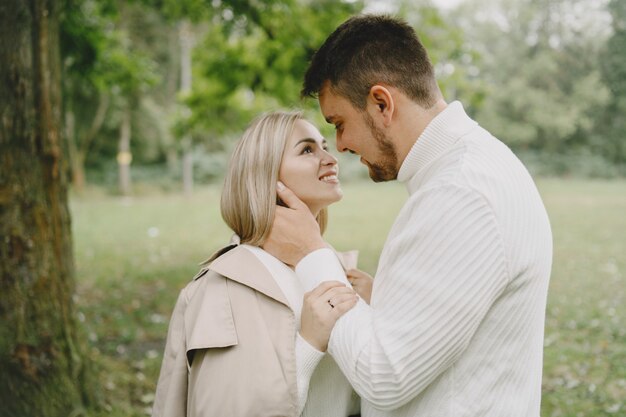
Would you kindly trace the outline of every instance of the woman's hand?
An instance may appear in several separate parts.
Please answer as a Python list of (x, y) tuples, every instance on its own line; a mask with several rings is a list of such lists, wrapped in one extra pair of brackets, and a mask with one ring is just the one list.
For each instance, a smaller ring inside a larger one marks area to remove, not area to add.
[(356, 304), (358, 297), (355, 291), (341, 282), (335, 281), (328, 281), (322, 283), (311, 291), (304, 294), (304, 298), (301, 319), (301, 325), (300, 334), (308, 343), (316, 349), (323, 352), (326, 351), (331, 332), (336, 322), (339, 318)]
[(373, 283), (373, 279), (370, 275), (363, 271), (356, 269), (351, 269), (346, 272), (348, 281), (350, 282), (353, 288), (364, 301), (368, 304), (370, 304)]

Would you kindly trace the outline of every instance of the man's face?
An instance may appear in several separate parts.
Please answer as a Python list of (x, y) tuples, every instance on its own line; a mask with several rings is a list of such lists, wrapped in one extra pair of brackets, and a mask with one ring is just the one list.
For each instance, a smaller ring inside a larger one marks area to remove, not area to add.
[(360, 161), (368, 167), (370, 178), (376, 182), (388, 181), (396, 179), (399, 168), (396, 149), (391, 138), (387, 136), (383, 130), (377, 126), (375, 120), (368, 111), (370, 103), (364, 112), (355, 108), (349, 100), (333, 92), (326, 83), (320, 92), (319, 99), (321, 110), (327, 122), (335, 125), (336, 133), (336, 144), (338, 151), (343, 152), (347, 151), (361, 156)]

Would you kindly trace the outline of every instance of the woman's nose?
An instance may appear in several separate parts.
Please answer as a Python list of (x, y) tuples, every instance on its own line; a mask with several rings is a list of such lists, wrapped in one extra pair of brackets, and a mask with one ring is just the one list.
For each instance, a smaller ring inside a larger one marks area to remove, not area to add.
[(334, 165), (338, 163), (338, 161), (336, 157), (327, 151), (324, 151), (324, 153), (323, 157), (321, 161), (322, 165)]

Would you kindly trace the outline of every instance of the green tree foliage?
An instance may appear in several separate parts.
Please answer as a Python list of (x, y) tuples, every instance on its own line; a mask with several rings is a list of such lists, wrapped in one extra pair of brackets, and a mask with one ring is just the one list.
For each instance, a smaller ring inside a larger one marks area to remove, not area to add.
[(480, 64), (480, 56), (472, 46), (466, 42), (464, 29), (456, 25), (438, 8), (428, 1), (415, 1), (401, 0), (397, 7), (397, 14), (407, 20), (415, 29), (421, 41), (424, 45), (434, 66), (438, 82), (444, 96), (448, 101), (462, 99), (465, 105), (475, 109), (481, 105), (483, 90), (481, 83), (475, 78)]
[(476, 111), (478, 120), (508, 144), (518, 149), (540, 149), (551, 153), (588, 145), (594, 134), (594, 122), (598, 110), (608, 101), (608, 91), (602, 81), (597, 64), (601, 45), (606, 36), (602, 28), (597, 28), (597, 22), (584, 15), (590, 10), (597, 10), (592, 0), (494, 0), (487, 2), (470, 2), (458, 12), (457, 19), (480, 54), (482, 61), (479, 76), (485, 89), (484, 100)]
[[(137, 21), (132, 18), (138, 14), (134, 5), (121, 6), (114, 0), (66, 0), (62, 6), (61, 25), (61, 51), (63, 63), (63, 82), (66, 129), (70, 146), (74, 184), (79, 186), (81, 172), (86, 161), (96, 162), (103, 158), (111, 158), (116, 152), (116, 132), (122, 115), (130, 108), (136, 107), (150, 87), (158, 83), (157, 65), (151, 55), (152, 51), (144, 49), (137, 35), (133, 40), (133, 31)], [(89, 155), (98, 137), (101, 141), (98, 155)], [(145, 17), (138, 22), (150, 21)]]
[(604, 134), (604, 141), (596, 144), (607, 158), (618, 164), (626, 164), (626, 3), (622, 0), (611, 0), (608, 8), (612, 17), (613, 34), (608, 41), (601, 62), (602, 73), (610, 92), (610, 99), (603, 116), (600, 120), (599, 130)]
[(202, 42), (194, 50), (194, 84), (192, 93), (183, 99), (192, 111), (178, 118), (176, 126), (179, 135), (188, 132), (206, 138), (215, 138), (232, 131), (240, 130), (257, 113), (278, 107), (302, 106), (299, 95), (302, 79), (310, 58), (316, 49), (333, 29), (361, 6), (358, 2), (290, 0), (286, 1), (253, 2), (241, 1), (224, 2), (215, 8), (213, 17)]
[[(380, 3), (366, 1), (302, 0), (63, 0), (62, 43), (66, 116), (73, 114), (75, 147), (89, 166), (110, 167), (115, 159), (121, 122), (130, 107), (133, 161), (142, 164), (168, 161), (178, 177), (178, 154), (182, 146), (196, 153), (222, 151), (227, 136), (240, 132), (256, 114), (280, 107), (316, 107), (315, 100), (300, 101), (298, 92), (309, 58), (334, 28), (351, 15)], [(618, 164), (624, 161), (625, 58), (624, 1), (614, 0), (467, 0), (455, 11), (441, 11), (430, 1), (393, 0), (383, 3), (387, 12), (404, 17), (415, 29), (428, 50), (447, 101), (461, 99), (471, 114), (499, 137), (516, 149), (563, 154), (570, 151), (593, 152)], [(181, 89), (181, 22), (189, 22), (194, 40), (191, 90)], [(605, 9), (608, 3), (613, 20)]]

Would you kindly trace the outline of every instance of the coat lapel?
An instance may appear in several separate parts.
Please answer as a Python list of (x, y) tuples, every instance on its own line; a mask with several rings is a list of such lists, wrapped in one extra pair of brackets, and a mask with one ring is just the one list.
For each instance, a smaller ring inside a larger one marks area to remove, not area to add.
[(227, 278), (252, 288), (277, 301), (289, 307), (287, 299), (270, 273), (260, 260), (251, 252), (243, 246), (237, 246), (237, 247), (220, 256), (209, 265), (208, 269), (218, 273)]

